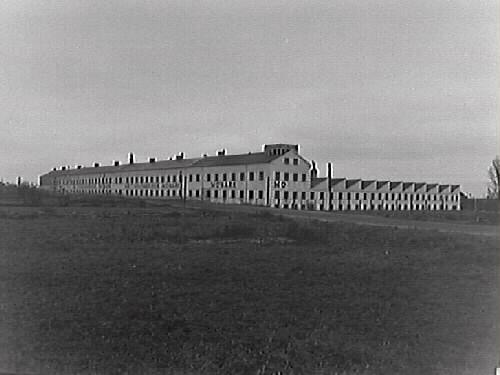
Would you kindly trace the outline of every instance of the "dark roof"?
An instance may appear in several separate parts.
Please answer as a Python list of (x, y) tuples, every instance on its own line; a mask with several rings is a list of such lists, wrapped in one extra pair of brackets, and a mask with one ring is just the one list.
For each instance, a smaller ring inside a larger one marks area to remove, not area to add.
[(230, 165), (255, 164), (267, 163), (275, 159), (280, 157), (280, 155), (268, 155), (262, 152), (252, 153), (235, 155), (215, 156), (210, 156), (201, 158), (197, 158), (173, 160), (167, 160), (157, 161), (153, 163), (143, 163), (125, 164), (117, 166), (113, 166), (87, 167), (79, 169), (72, 169), (53, 171), (48, 174), (59, 174), (63, 175), (104, 173), (117, 172), (140, 171), (164, 169), (170, 169), (190, 167), (206, 167)]
[(268, 163), (275, 159), (279, 158), (281, 155), (269, 155), (263, 152), (259, 152), (257, 153), (253, 153), (233, 155), (217, 156), (209, 156), (198, 160), (193, 166), (198, 167), (207, 167), (229, 165), (255, 164)]
[(121, 171), (122, 172), (147, 170), (168, 169), (182, 168), (190, 166), (200, 159), (196, 158), (191, 159), (169, 160), (158, 161), (153, 163), (143, 163), (125, 164), (117, 166), (109, 166), (89, 167), (69, 169), (64, 170), (52, 171), (48, 174), (59, 174), (63, 175), (104, 173)]
[(427, 184), (425, 183), (415, 183), (415, 190), (417, 190), (425, 186)]

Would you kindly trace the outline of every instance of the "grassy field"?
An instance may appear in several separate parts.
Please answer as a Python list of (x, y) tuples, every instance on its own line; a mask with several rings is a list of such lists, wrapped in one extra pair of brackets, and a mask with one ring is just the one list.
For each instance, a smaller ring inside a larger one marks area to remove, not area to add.
[(499, 314), (498, 239), (420, 231), (357, 226), (353, 224), (296, 221), (262, 212), (221, 212), (215, 207), (196, 209), (152, 205), (138, 201), (123, 203), (107, 199), (66, 201), (54, 199), (50, 204), (0, 206), (0, 370), (49, 374), (238, 374), (373, 374), (490, 374), (498, 360)]

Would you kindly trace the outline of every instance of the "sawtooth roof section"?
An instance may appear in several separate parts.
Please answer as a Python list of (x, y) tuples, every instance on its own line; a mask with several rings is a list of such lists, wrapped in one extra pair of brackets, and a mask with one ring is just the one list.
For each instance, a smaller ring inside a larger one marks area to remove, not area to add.
[(415, 191), (417, 191), (417, 190), (422, 188), (425, 187), (426, 183), (415, 183)]
[(377, 181), (376, 184), (376, 188), (379, 189), (389, 184), (389, 181)]
[(390, 190), (393, 190), (398, 187), (403, 183), (401, 182), (390, 182)]
[(326, 177), (322, 177), (320, 178), (313, 178), (311, 181), (311, 187), (314, 187), (323, 182), (327, 180), (327, 178)]
[(434, 184), (436, 183), (432, 184), (427, 184), (427, 188), (426, 191), (428, 192), (436, 188), (437, 188), (438, 184)]
[(360, 179), (349, 179), (351, 180), (346, 180), (346, 188), (348, 188), (356, 184), (362, 180)]
[(412, 187), (412, 186), (416, 184), (412, 182), (406, 182), (404, 183), (403, 184), (403, 191), (405, 191)]
[(333, 178), (329, 181), (331, 182), (331, 186), (334, 186), (344, 181), (346, 181), (346, 179), (344, 178)]
[(363, 189), (364, 189), (369, 186), (375, 183), (375, 180), (363, 180), (361, 184), (362, 188)]
[(439, 189), (438, 190), (440, 193), (448, 189), (449, 187), (450, 189), (450, 185), (439, 185)]
[(214, 156), (208, 156), (201, 159), (194, 163), (193, 167), (213, 167), (217, 166), (238, 165), (260, 164), (264, 163), (268, 163), (282, 156), (283, 155), (269, 155), (263, 152), (259, 152), (255, 153), (241, 154), (236, 155)]

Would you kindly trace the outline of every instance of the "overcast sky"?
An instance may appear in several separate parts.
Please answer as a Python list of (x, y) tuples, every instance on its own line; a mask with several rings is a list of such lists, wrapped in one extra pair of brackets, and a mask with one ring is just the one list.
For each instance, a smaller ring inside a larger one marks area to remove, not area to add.
[(191, 158), (225, 147), (230, 154), (260, 150), (263, 143), (300, 143), (303, 155), (319, 162), (321, 173), (325, 173), (324, 163), (332, 160), (336, 177), (403, 180), (462, 184), (463, 189), (481, 196), (486, 190), (488, 164), (498, 152), (498, 8), (496, 0), (328, 0), (168, 1), (86, 0), (3, 1), (0, 6), (0, 177), (13, 181), (18, 174), (30, 181), (55, 166), (126, 160), (127, 152), (135, 152), (139, 161), (151, 156), (166, 158), (182, 150)]

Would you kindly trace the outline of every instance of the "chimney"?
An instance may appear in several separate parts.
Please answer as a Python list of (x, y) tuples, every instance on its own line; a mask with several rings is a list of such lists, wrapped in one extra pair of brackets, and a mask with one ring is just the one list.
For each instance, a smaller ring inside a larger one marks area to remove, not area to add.
[(57, 167), (55, 167), (51, 170), (53, 171), (57, 171)]
[(117, 167), (118, 166), (120, 165), (120, 161), (116, 160), (114, 161), (113, 162), (113, 166)]
[(82, 165), (77, 165), (77, 169), (81, 169), (82, 167)]
[(156, 158), (154, 157), (150, 157), (149, 159), (149, 163), (155, 163), (156, 162)]
[(328, 181), (330, 181), (333, 177), (333, 166), (331, 162), (328, 162), (327, 165), (327, 173)]
[(66, 170), (66, 166), (61, 166), (61, 170), (64, 171)]
[(208, 156), (209, 155), (205, 153), (203, 154), (202, 155), (203, 158), (207, 158)]
[(177, 155), (176, 156), (175, 160), (180, 160), (184, 159), (184, 152), (181, 152)]
[(310, 172), (310, 174), (311, 180), (315, 178), (317, 178), (318, 172), (316, 165), (316, 163), (313, 159), (311, 162), (312, 166)]
[(95, 162), (94, 165), (95, 168), (99, 167), (101, 165), (97, 162)]
[(129, 153), (128, 156), (129, 165), (130, 164), (134, 164), (135, 158), (133, 153)]
[(217, 150), (217, 156), (225, 156), (226, 154), (226, 149), (220, 149), (222, 150)]

